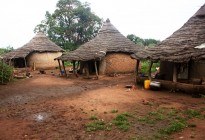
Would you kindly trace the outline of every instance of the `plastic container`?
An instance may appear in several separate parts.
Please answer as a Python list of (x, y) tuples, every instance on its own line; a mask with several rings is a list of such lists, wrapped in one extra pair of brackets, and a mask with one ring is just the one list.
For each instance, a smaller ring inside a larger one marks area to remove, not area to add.
[(150, 87), (150, 80), (145, 80), (144, 83), (144, 87), (145, 89), (149, 89)]

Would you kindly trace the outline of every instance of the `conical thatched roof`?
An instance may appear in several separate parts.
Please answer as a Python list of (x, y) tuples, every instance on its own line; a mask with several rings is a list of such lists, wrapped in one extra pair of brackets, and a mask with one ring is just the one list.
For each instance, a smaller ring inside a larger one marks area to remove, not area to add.
[(143, 59), (160, 60), (174, 62), (189, 62), (187, 61), (192, 60), (196, 61), (205, 59), (205, 5), (203, 5), (183, 26), (169, 37), (154, 47), (146, 49), (145, 51), (138, 52), (131, 56), (137, 59)]
[(100, 59), (104, 57), (107, 53), (112, 52), (118, 52), (127, 53), (131, 54), (139, 50), (140, 48), (135, 45), (137, 44), (135, 44), (124, 36), (111, 24), (109, 19), (107, 19), (105, 23), (103, 25), (97, 36), (93, 39), (86, 43), (80, 46), (79, 48), (72, 52), (70, 52), (56, 59), (58, 59), (72, 61), (83, 61)]
[(3, 56), (4, 59), (11, 59), (20, 58), (24, 58), (28, 55), (33, 52), (63, 52), (63, 49), (58, 46), (47, 38), (43, 33), (40, 32), (36, 34), (36, 36), (31, 39), (30, 42), (29, 42), (22, 47), (15, 50), (4, 55)]

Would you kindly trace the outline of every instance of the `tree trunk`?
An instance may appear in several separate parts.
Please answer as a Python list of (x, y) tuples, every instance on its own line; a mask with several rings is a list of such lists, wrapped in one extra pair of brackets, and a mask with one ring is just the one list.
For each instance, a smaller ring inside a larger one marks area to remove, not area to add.
[(149, 67), (148, 77), (150, 81), (152, 79), (151, 76), (151, 70), (153, 63), (153, 61), (151, 61)]

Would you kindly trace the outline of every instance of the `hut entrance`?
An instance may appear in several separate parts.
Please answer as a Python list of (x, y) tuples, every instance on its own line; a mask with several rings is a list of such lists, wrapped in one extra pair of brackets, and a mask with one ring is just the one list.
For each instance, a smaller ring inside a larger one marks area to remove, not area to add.
[[(96, 74), (95, 65), (95, 61), (90, 61), (88, 62), (89, 72), (91, 74)], [(97, 67), (98, 72), (99, 70), (99, 61), (96, 61)]]
[(180, 80), (185, 80), (185, 81), (189, 79), (189, 64), (187, 63), (180, 63), (178, 69), (178, 77), (176, 77)]
[(17, 58), (13, 60), (13, 66), (16, 68), (25, 68), (26, 66), (25, 67), (25, 62), (24, 58)]

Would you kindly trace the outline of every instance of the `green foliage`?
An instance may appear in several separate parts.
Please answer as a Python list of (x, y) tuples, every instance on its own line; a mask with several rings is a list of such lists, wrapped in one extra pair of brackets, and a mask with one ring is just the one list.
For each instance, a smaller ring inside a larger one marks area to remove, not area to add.
[(71, 62), (65, 61), (64, 64), (66, 66), (72, 66), (73, 64)]
[(91, 131), (104, 130), (111, 130), (112, 124), (107, 124), (102, 120), (97, 120), (95, 121), (90, 123), (86, 125), (86, 131), (91, 132)]
[(92, 120), (97, 120), (98, 118), (94, 115), (92, 115), (92, 117), (91, 115), (89, 119)]
[[(148, 73), (150, 62), (151, 61), (145, 60), (143, 61), (141, 61), (141, 72), (144, 73)], [(151, 72), (155, 72), (156, 71), (156, 67), (159, 67), (160, 65), (160, 63), (153, 63), (151, 70)]]
[(140, 46), (148, 46), (149, 47), (154, 46), (160, 42), (159, 40), (151, 39), (143, 39), (133, 34), (129, 34), (128, 36), (127, 34), (127, 38), (134, 42), (136, 44)]
[(185, 109), (184, 114), (188, 116), (188, 118), (191, 118), (198, 117), (202, 114), (198, 111), (194, 110), (191, 109), (187, 109), (189, 110), (186, 110)]
[(164, 134), (171, 134), (175, 132), (178, 132), (182, 130), (187, 127), (187, 124), (183, 121), (176, 121), (174, 122), (173, 122), (167, 127), (161, 130), (161, 133)]
[(12, 78), (13, 74), (13, 68), (10, 66), (2, 62), (0, 62), (0, 83), (3, 84), (8, 83), (13, 77)]
[(117, 113), (119, 111), (117, 109), (113, 109), (112, 111), (111, 109), (111, 113)]
[(5, 47), (7, 48), (0, 48), (0, 55), (7, 53), (13, 50), (13, 47), (9, 46)]
[(90, 8), (88, 3), (82, 3), (78, 0), (59, 0), (56, 6), (56, 10), (52, 13), (46, 12), (45, 19), (40, 24), (35, 27), (34, 32), (39, 32), (39, 31), (43, 32), (53, 41), (64, 49), (67, 50), (74, 50), (80, 45), (88, 41), (94, 37), (95, 37), (99, 30), (101, 26), (102, 22), (100, 18), (98, 16), (91, 12), (91, 8)]
[(120, 129), (124, 131), (127, 131), (129, 129), (130, 125), (130, 123), (128, 121), (127, 117), (131, 116), (131, 115), (125, 112), (125, 113), (120, 114), (114, 119), (113, 123)]

